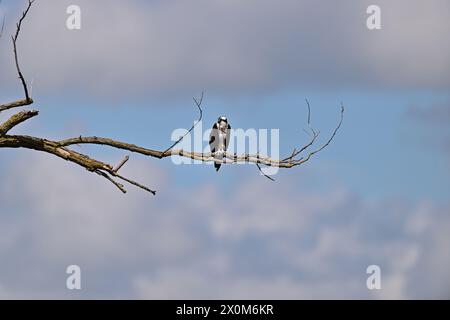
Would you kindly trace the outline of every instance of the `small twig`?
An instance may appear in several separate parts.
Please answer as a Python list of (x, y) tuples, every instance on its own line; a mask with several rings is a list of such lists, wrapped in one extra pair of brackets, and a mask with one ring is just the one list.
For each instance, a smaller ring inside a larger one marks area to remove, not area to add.
[(309, 101), (305, 97), (306, 105), (307, 103), (308, 113), (307, 122), (310, 129), (312, 133), (312, 136), (307, 130), (303, 129), (303, 130), (307, 135), (311, 137), (311, 138), (310, 142), (297, 151), (295, 148), (290, 156), (281, 160), (283, 162), (287, 161), (291, 162), (294, 161), (294, 158), (313, 145), (319, 134), (319, 132), (316, 133), (314, 129), (310, 126), (311, 120), (311, 109)]
[[(270, 180), (274, 182), (275, 180), (275, 179), (271, 177), (264, 173), (262, 169), (259, 164), (259, 162), (256, 162), (256, 165), (261, 174)], [(258, 161), (259, 159), (259, 152), (258, 154)]]
[(320, 133), (321, 132), (316, 132), (312, 126), (311, 128), (311, 109), (309, 101), (306, 97), (305, 99), (307, 106), (308, 110), (308, 114), (307, 121), (310, 131), (311, 129), (311, 133), (310, 134), (307, 130), (303, 129), (304, 132), (308, 134), (311, 138), (310, 142), (297, 151), (294, 149), (293, 153), (288, 157), (282, 160), (280, 161), (283, 162), (289, 161), (287, 162), (299, 161), (303, 160), (303, 157), (299, 159), (295, 160), (296, 155), (297, 156), (314, 144), (316, 140)]
[(204, 91), (202, 91), (201, 96), (199, 102), (194, 96), (193, 99), (199, 111), (199, 118), (193, 125), (190, 129), (189, 131), (188, 131), (182, 136), (174, 143), (168, 148), (164, 151), (162, 152), (162, 156), (164, 156), (171, 150), (187, 136), (195, 127), (202, 119), (203, 113), (203, 111), (201, 107), (203, 100), (204, 95)]
[(292, 160), (295, 156), (297, 150), (296, 149), (295, 147), (290, 157), (286, 158), (287, 160), (292, 161)]
[(94, 172), (110, 181), (112, 183), (121, 191), (125, 194), (127, 192), (123, 185), (119, 183), (113, 179), (107, 174), (99, 170), (95, 170)]
[(111, 172), (112, 175), (129, 183), (135, 186), (153, 194), (154, 195), (156, 195), (156, 191), (154, 190), (152, 190), (145, 186), (135, 181), (124, 177), (120, 175), (113, 171), (114, 172)]
[(314, 144), (315, 141), (319, 135), (319, 132), (313, 132), (313, 135), (309, 143), (307, 144), (297, 151), (294, 149), (293, 153), (288, 157), (284, 159), (282, 159), (282, 162), (287, 161), (294, 160), (294, 158), (300, 154)]
[(312, 153), (316, 153), (322, 150), (330, 144), (336, 135), (341, 126), (343, 121), (343, 117), (345, 109), (345, 108), (342, 102), (341, 105), (341, 115), (340, 120), (337, 126), (333, 132), (333, 133), (329, 139), (322, 147)]
[(303, 163), (307, 161), (315, 154), (319, 152), (325, 148), (331, 143), (342, 125), (345, 108), (342, 102), (341, 104), (341, 115), (340, 120), (338, 124), (334, 130), (333, 133), (327, 142), (318, 149), (314, 151), (309, 153), (305, 158), (300, 161), (299, 160), (299, 164)]
[(128, 154), (127, 157), (126, 155), (122, 161), (121, 159), (121, 161), (113, 170), (114, 172), (118, 172), (129, 159), (129, 158)]
[(274, 182), (275, 182), (275, 179), (274, 179), (263, 172), (259, 164), (256, 164), (257, 167), (263, 176), (264, 176), (270, 180)]
[(16, 32), (14, 36), (12, 36), (13, 48), (16, 67), (20, 80), (21, 80), (25, 95), (26, 102), (27, 101), (31, 101), (28, 90), (26, 82), (20, 68), (18, 60), (17, 48), (16, 44), (21, 28), (22, 22), (23, 22), (31, 7), (35, 0), (29, 0), (28, 5), (26, 9), (23, 13), (22, 16), (17, 24), (17, 27)]
[[(30, 9), (35, 0), (29, 1), (28, 6), (23, 13), (21, 18), (17, 24), (16, 34), (12, 36), (13, 50), (16, 68), (24, 90), (25, 95), (25, 99), (23, 99), (8, 103), (0, 105), (0, 112), (17, 107), (29, 105), (33, 103), (33, 99), (30, 96), (27, 86), (26, 82), (20, 68), (18, 59), (17, 48), (17, 41), (21, 28), (22, 23)], [(3, 30), (5, 19), (3, 20), (2, 31)]]
[(311, 119), (311, 111), (310, 104), (307, 98), (305, 98), (306, 104), (307, 102), (308, 112), (308, 125), (310, 125)]

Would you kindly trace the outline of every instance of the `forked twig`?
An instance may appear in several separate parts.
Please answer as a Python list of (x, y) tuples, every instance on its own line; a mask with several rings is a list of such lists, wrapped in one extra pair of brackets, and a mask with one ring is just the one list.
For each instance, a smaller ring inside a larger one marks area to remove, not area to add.
[(162, 156), (164, 156), (186, 137), (195, 127), (202, 119), (203, 113), (203, 111), (201, 107), (203, 100), (204, 95), (204, 91), (202, 91), (201, 96), (199, 102), (194, 96), (193, 99), (199, 111), (199, 117), (198, 119), (189, 130), (174, 143), (163, 152), (162, 151)]
[(31, 7), (35, 0), (29, 0), (28, 5), (26, 9), (22, 14), (22, 16), (17, 24), (16, 32), (14, 36), (12, 36), (13, 48), (15, 60), (16, 68), (24, 90), (26, 102), (31, 100), (29, 94), (26, 82), (20, 68), (18, 60), (17, 47), (17, 41), (21, 28), (22, 23), (27, 15)]

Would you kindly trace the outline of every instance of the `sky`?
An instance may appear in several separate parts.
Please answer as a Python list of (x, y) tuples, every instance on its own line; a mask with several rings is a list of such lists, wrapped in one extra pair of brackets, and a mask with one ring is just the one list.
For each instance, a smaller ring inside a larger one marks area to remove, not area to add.
[[(321, 131), (318, 144), (325, 142), (338, 122), (341, 102), (346, 106), (343, 125), (331, 145), (302, 166), (279, 171), (272, 183), (252, 165), (223, 165), (219, 173), (207, 164), (177, 165), (169, 159), (159, 160), (133, 154), (122, 171), (158, 191), (155, 197), (129, 185), (127, 195), (88, 171), (49, 155), (27, 150), (1, 149), (0, 158), (0, 298), (9, 298), (243, 299), (386, 299), (449, 298), (450, 238), (450, 42), (449, 38), (450, 4), (447, 0), (416, 1), (326, 1), (274, 0), (73, 1), (37, 0), (23, 25), (18, 46), (21, 68), (30, 86), (39, 116), (16, 127), (12, 133), (57, 139), (83, 135), (104, 136), (163, 151), (170, 145), (173, 130), (190, 127), (198, 114), (192, 99), (204, 92), (202, 129), (207, 130), (221, 114), (227, 116), (233, 128), (279, 129), (281, 156), (290, 154), (291, 150), (308, 142), (306, 97), (312, 106), (311, 126)], [(0, 40), (0, 102), (21, 99), (23, 94), (16, 73), (9, 37), (27, 1), (1, 1), (0, 18), (6, 16), (4, 35)], [(83, 145), (74, 149), (110, 163), (118, 163), (127, 152)], [(81, 266), (82, 290), (66, 289), (66, 267), (73, 264)], [(381, 8), (381, 30), (368, 30), (366, 8), (373, 3)], [(68, 30), (66, 7), (74, 4), (81, 8), (81, 30)], [(377, 264), (381, 270), (381, 290), (368, 290), (366, 268)], [(17, 110), (0, 113), (1, 122)]]

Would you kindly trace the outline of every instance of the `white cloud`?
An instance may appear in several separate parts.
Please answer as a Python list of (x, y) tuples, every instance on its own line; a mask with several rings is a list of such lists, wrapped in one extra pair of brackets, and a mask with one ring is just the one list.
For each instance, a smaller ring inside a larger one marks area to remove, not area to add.
[[(227, 94), (264, 92), (269, 93), (281, 89), (314, 87), (322, 90), (344, 87), (449, 89), (450, 45), (446, 40), (450, 15), (449, 4), (447, 0), (419, 1), (378, 1), (382, 11), (382, 30), (368, 31), (365, 24), (368, 1), (323, 2), (290, 0), (278, 1), (232, 1), (214, 0), (145, 2), (141, 1), (77, 1), (82, 10), (82, 31), (70, 31), (65, 28), (66, 8), (71, 1), (40, 0), (35, 6), (24, 26), (20, 47), (20, 53), (24, 71), (29, 79), (33, 78), (36, 92), (51, 94), (64, 91), (66, 98), (88, 93), (96, 97), (131, 98), (135, 95), (169, 97), (191, 95), (203, 89), (211, 93)], [(11, 54), (1, 56), (2, 82), (17, 86)], [(9, 31), (12, 27), (13, 17), (8, 17)]]
[[(275, 186), (261, 183), (261, 177), (242, 183), (232, 192), (223, 196), (215, 185), (200, 185), (182, 189), (173, 184), (169, 175), (150, 160), (131, 160), (125, 169), (129, 175), (156, 187), (160, 191), (155, 198), (132, 188), (128, 195), (123, 195), (107, 182), (74, 166), (48, 156), (31, 152), (7, 169), (1, 167), (0, 196), (0, 261), (9, 261), (0, 268), (0, 295), (5, 298), (18, 297), (74, 297), (64, 287), (66, 265), (79, 263), (84, 273), (84, 289), (76, 297), (95, 298), (115, 297), (136, 298), (376, 298), (447, 297), (450, 280), (446, 271), (450, 265), (447, 255), (450, 222), (448, 206), (437, 206), (430, 202), (409, 203), (402, 201), (368, 202), (345, 190), (331, 188), (319, 193), (284, 182)], [(366, 289), (366, 267), (371, 264), (381, 265), (383, 290), (375, 293)], [(226, 203), (223, 209), (217, 203)]]

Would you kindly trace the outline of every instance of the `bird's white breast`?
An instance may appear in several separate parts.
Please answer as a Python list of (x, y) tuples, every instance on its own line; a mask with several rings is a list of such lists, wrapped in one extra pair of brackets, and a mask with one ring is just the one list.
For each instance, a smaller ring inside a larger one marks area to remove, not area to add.
[(218, 139), (218, 151), (225, 151), (225, 146), (226, 134), (219, 130)]

